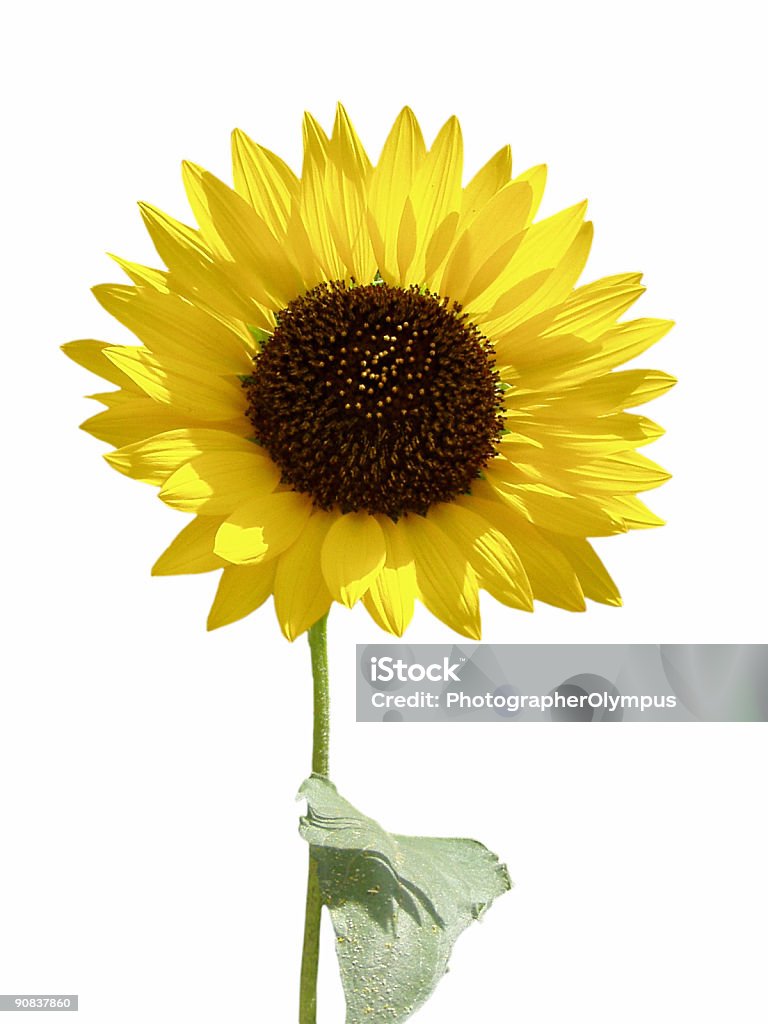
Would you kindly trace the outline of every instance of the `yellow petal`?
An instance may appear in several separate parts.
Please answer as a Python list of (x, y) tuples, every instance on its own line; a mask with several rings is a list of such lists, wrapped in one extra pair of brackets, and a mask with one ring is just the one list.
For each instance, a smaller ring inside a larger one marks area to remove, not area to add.
[(321, 569), (321, 552), (329, 529), (336, 520), (334, 514), (317, 509), (306, 522), (295, 542), (276, 559), (276, 570), (274, 586), (275, 611), (282, 631), (288, 640), (292, 641), (325, 615), (333, 601)]
[(428, 518), (409, 514), (398, 521), (397, 528), (401, 530), (414, 558), (417, 588), (422, 601), (433, 614), (459, 633), (476, 639), (480, 639), (480, 616), (476, 575), (468, 560), (453, 542)]
[(414, 559), (402, 529), (386, 516), (376, 516), (385, 540), (386, 555), (384, 565), (372, 582), (368, 591), (363, 598), (363, 602), (370, 615), (382, 629), (401, 637), (412, 619), (417, 591)]
[(342, 280), (345, 276), (345, 268), (334, 241), (326, 197), (326, 172), (330, 142), (315, 119), (310, 114), (305, 114), (303, 130), (304, 140), (304, 158), (300, 186), (300, 203), (302, 219), (313, 251), (324, 274), (328, 280)]
[(463, 145), (460, 127), (456, 117), (451, 117), (438, 134), (433, 145), (415, 175), (410, 195), (416, 227), (417, 242), (412, 260), (407, 267), (401, 267), (403, 279), (418, 282), (423, 279), (426, 253), (433, 235), (446, 216), (461, 209), (461, 184), (463, 157)]
[[(527, 279), (543, 271), (549, 271), (550, 275), (545, 276), (545, 281), (564, 259), (580, 232), (587, 204), (582, 202), (527, 228), (523, 239), (504, 273), (499, 276), (493, 287), (467, 308), (471, 316), (488, 316), (493, 303)], [(499, 318), (494, 327), (494, 332), (504, 333), (526, 317), (520, 313), (521, 303), (517, 303), (512, 311)], [(533, 315), (533, 300), (529, 299), (523, 310), (530, 310), (529, 315)]]
[(183, 175), (189, 201), (207, 244), (225, 257), (231, 256), (252, 293), (261, 300), (265, 290), (273, 302), (284, 307), (303, 290), (303, 282), (286, 249), (285, 243), (276, 239), (265, 222), (247, 202), (213, 175), (189, 161), (183, 164)]
[(172, 272), (179, 267), (189, 264), (196, 267), (213, 263), (213, 253), (206, 244), (200, 232), (178, 221), (152, 205), (147, 203), (139, 203), (140, 212), (157, 251), (161, 258)]
[(397, 241), (397, 262), (398, 276), (393, 283), (400, 284), (405, 287), (409, 281), (410, 267), (413, 261), (418, 241), (418, 234), (416, 221), (411, 200), (407, 199), (403, 209)]
[(300, 206), (298, 202), (291, 210), (286, 236), (286, 243), (292, 251), (301, 276), (305, 283), (305, 289), (309, 290), (327, 278), (318, 255), (314, 250), (306, 225), (302, 219)]
[(507, 145), (501, 149), (479, 170), (463, 190), (461, 212), (461, 221), (462, 227), (466, 227), (474, 217), (489, 201), (510, 179), (512, 164), (512, 157), (511, 148)]
[[(520, 236), (515, 236), (505, 242), (489, 256), (465, 286), (458, 292), (459, 299), (466, 307), (476, 302), (481, 303), (485, 302), (485, 296), (489, 295), (496, 287), (499, 279), (520, 245)], [(529, 293), (539, 288), (539, 281), (535, 277), (528, 279), (515, 289), (516, 302), (522, 303)], [(520, 294), (520, 287), (525, 287), (525, 295)], [(512, 293), (506, 292), (508, 297)]]
[[(507, 333), (509, 320), (523, 304), (533, 297), (546, 282), (553, 272), (549, 269), (543, 269), (522, 280), (499, 297), (493, 304), (490, 310), (484, 310), (476, 307), (483, 306), (490, 301), (503, 285), (499, 284), (507, 271), (500, 273), (493, 284), (474, 305), (472, 319), (490, 339), (500, 337)], [(509, 241), (508, 246), (517, 246), (517, 238)]]
[[(202, 421), (189, 416), (169, 405), (159, 403), (137, 391), (126, 391), (122, 390), (89, 396), (108, 406), (107, 410), (94, 415), (83, 423), (81, 428), (95, 437), (119, 448), (164, 432), (193, 425), (202, 425)], [(244, 416), (240, 421), (217, 424), (245, 435), (250, 425)]]
[(508, 482), (504, 477), (504, 472), (499, 460), (494, 460), (486, 469), (487, 480), (500, 496), (534, 525), (560, 533), (578, 536), (606, 536), (624, 532), (626, 528), (621, 518), (612, 514), (606, 504), (596, 499), (573, 495), (544, 484), (521, 484)]
[(270, 227), (276, 236), (287, 229), (292, 203), (297, 199), (300, 186), (296, 175), (280, 157), (251, 140), (243, 131), (236, 129), (232, 136), (233, 177), (236, 191), (251, 204), (254, 209)]
[(196, 457), (207, 453), (235, 451), (251, 455), (255, 445), (241, 436), (224, 431), (201, 428), (183, 428), (164, 432), (126, 446), (103, 456), (111, 466), (126, 475), (151, 484), (161, 484), (178, 468)]
[(570, 494), (597, 501), (607, 509), (610, 505), (610, 498), (616, 495), (648, 490), (660, 486), (670, 478), (670, 474), (655, 463), (635, 451), (622, 451), (600, 457), (589, 457), (578, 451), (554, 447), (540, 452), (529, 448), (524, 453), (505, 448), (504, 453), (513, 460), (505, 464), (503, 459), (493, 460), (491, 480), (503, 480), (503, 493), (514, 493), (514, 485), (531, 483), (544, 484)]
[(574, 569), (585, 597), (600, 603), (618, 607), (623, 604), (617, 587), (589, 542), (583, 539), (552, 534), (547, 534), (547, 539), (562, 551)]
[(576, 289), (554, 312), (551, 322), (544, 330), (545, 334), (575, 333), (586, 340), (593, 340), (616, 321), (646, 290), (640, 283), (641, 274), (606, 277)]
[(590, 419), (580, 418), (575, 415), (559, 420), (534, 415), (512, 419), (514, 430), (541, 444), (543, 451), (551, 451), (554, 447), (583, 453), (589, 457), (613, 454), (650, 443), (663, 435), (664, 429), (645, 417), (623, 412)]
[(169, 275), (166, 271), (148, 267), (137, 263), (126, 260), (112, 253), (108, 253), (109, 257), (117, 263), (135, 285), (142, 287), (148, 287), (166, 293), (170, 291), (168, 280)]
[(92, 339), (84, 339), (66, 343), (60, 347), (64, 353), (77, 364), (108, 381), (138, 394), (136, 386), (130, 378), (104, 355), (105, 349), (111, 348), (109, 344)]
[(581, 229), (587, 204), (583, 201), (532, 225), (526, 232), (525, 240), (515, 259), (515, 266), (510, 276), (509, 285), (530, 275), (535, 269), (552, 268), (557, 266), (567, 252)]
[(203, 454), (181, 466), (163, 484), (159, 496), (167, 504), (182, 511), (191, 511), (214, 515), (226, 515), (253, 498), (269, 494), (279, 482), (280, 472), (275, 464), (265, 454), (260, 454), (256, 446), (252, 444), (253, 452), (228, 450)]
[[(440, 287), (441, 294), (449, 295), (462, 303), (469, 303), (489, 287), (508, 264), (526, 236), (522, 233), (531, 201), (531, 192), (528, 185), (510, 183), (496, 193), (477, 215), (458, 241), (447, 263)], [(488, 270), (489, 262), (495, 259), (491, 266), (495, 271)]]
[(310, 113), (305, 112), (302, 126), (304, 153), (304, 164), (311, 162), (323, 166), (327, 160), (330, 141), (316, 119)]
[(209, 631), (242, 619), (263, 604), (272, 592), (274, 573), (274, 560), (261, 565), (253, 566), (229, 566), (224, 568), (207, 621)]
[[(518, 514), (509, 506), (495, 498), (491, 489), (481, 483), (473, 487), (473, 496), (461, 500), (503, 533), (514, 547), (520, 557), (531, 586), (534, 598), (571, 611), (582, 611), (586, 608), (581, 587), (571, 564), (559, 548), (553, 545), (544, 534)], [(483, 496), (475, 495), (476, 490)]]
[(450, 253), (459, 222), (459, 215), (458, 211), (452, 211), (437, 228), (430, 241), (426, 251), (425, 262), (424, 281), (427, 287), (434, 290), (436, 286), (436, 280), (444, 264)]
[(265, 327), (263, 306), (269, 302), (266, 291), (258, 285), (252, 275), (243, 282), (240, 271), (231, 261), (218, 257), (205, 243), (200, 233), (175, 220), (149, 204), (139, 203), (140, 209), (147, 229), (158, 253), (170, 270), (169, 282), (174, 289), (213, 314), (220, 313)]
[(192, 363), (177, 359), (155, 357), (148, 349), (131, 346), (112, 346), (104, 350), (105, 357), (126, 374), (140, 389), (157, 402), (173, 406), (179, 415), (191, 416), (198, 420), (230, 420), (242, 415), (246, 405), (240, 383), (235, 377), (217, 376)]
[(590, 221), (582, 224), (576, 236), (558, 263), (535, 294), (519, 305), (513, 314), (504, 319), (505, 325), (510, 326), (521, 322), (560, 303), (570, 294), (586, 263), (591, 246), (593, 235), (593, 226)]
[(333, 599), (349, 607), (355, 604), (363, 595), (384, 564), (386, 551), (383, 533), (375, 517), (363, 511), (340, 516), (329, 529), (322, 548), (321, 563), (323, 575)]
[(152, 574), (157, 576), (181, 574), (190, 574), (208, 572), (222, 567), (227, 564), (213, 552), (215, 535), (223, 519), (215, 517), (198, 516), (189, 523), (176, 537), (169, 546), (157, 560), (152, 569)]
[(595, 345), (575, 335), (558, 335), (547, 337), (537, 335), (529, 336), (515, 331), (495, 339), (496, 358), (499, 366), (507, 366), (512, 370), (501, 377), (509, 383), (539, 392), (547, 385), (554, 386), (555, 382), (562, 385), (559, 377), (578, 361), (590, 358), (595, 353)]
[(599, 347), (594, 354), (562, 375), (562, 379), (575, 382), (596, 376), (624, 363), (640, 354), (663, 337), (674, 325), (674, 321), (646, 318), (618, 324), (600, 334), (598, 339)]
[(664, 520), (652, 513), (639, 498), (629, 495), (621, 495), (613, 498), (612, 505), (617, 514), (621, 515), (628, 529), (647, 529), (664, 525)]
[(426, 154), (426, 149), (420, 128), (411, 108), (405, 107), (398, 116), (386, 140), (378, 163), (371, 175), (368, 198), (369, 222), (374, 227), (371, 232), (377, 262), (381, 273), (385, 279), (394, 283), (396, 278), (398, 238), (403, 211), (414, 177)]
[(636, 451), (619, 452), (565, 471), (571, 482), (570, 489), (582, 491), (591, 495), (631, 493), (648, 490), (658, 487), (671, 478), (670, 474), (656, 463)]
[(328, 162), (325, 173), (325, 193), (329, 222), (337, 250), (346, 267), (347, 275), (365, 284), (374, 278), (377, 266), (366, 226), (366, 184), (371, 172), (370, 161), (343, 107), (339, 103), (333, 132), (328, 149)]
[(518, 554), (504, 535), (463, 501), (459, 500), (451, 504), (438, 504), (429, 510), (428, 518), (453, 540), (469, 561), (477, 575), (479, 584), (497, 599), (510, 606), (533, 611), (533, 598), (529, 582)]
[(351, 179), (358, 179), (365, 183), (372, 170), (371, 162), (342, 103), (338, 103), (333, 131), (328, 150), (330, 158), (337, 159), (345, 175)]
[(136, 335), (156, 356), (192, 362), (211, 373), (247, 374), (252, 371), (252, 348), (246, 336), (248, 331), (238, 334), (221, 321), (174, 294), (160, 292), (152, 289), (118, 285), (101, 285), (93, 288), (93, 294), (107, 311)]
[[(616, 410), (635, 407), (657, 398), (675, 385), (677, 379), (660, 371), (639, 369), (608, 373), (587, 381), (542, 395), (547, 402), (546, 407), (537, 411), (537, 415), (567, 419), (573, 416), (603, 416)], [(557, 384), (569, 384), (558, 380)]]
[(542, 164), (530, 168), (516, 177), (514, 181), (518, 183), (524, 182), (528, 184), (532, 191), (532, 203), (528, 215), (528, 222), (531, 223), (538, 211), (543, 195), (545, 189), (547, 177), (547, 166)]
[(227, 561), (236, 564), (256, 564), (274, 558), (292, 544), (301, 532), (312, 511), (312, 504), (307, 496), (291, 491), (285, 491), (251, 499), (233, 512), (220, 527), (215, 541), (215, 552)]

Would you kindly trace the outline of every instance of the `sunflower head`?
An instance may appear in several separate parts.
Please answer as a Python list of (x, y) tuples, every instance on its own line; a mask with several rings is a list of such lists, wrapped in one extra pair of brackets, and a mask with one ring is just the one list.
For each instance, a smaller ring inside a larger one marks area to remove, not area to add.
[(571, 610), (584, 610), (586, 598), (618, 606), (619, 593), (588, 539), (661, 523), (636, 497), (669, 475), (636, 450), (662, 434), (658, 425), (631, 410), (667, 390), (675, 380), (658, 370), (616, 370), (663, 336), (670, 321), (620, 319), (642, 292), (639, 274), (621, 274), (576, 287), (592, 241), (583, 203), (536, 222), (545, 176), (542, 166), (512, 177), (509, 148), (502, 149), (463, 185), (461, 132), (452, 117), (428, 150), (412, 111), (401, 112), (374, 167), (342, 107), (330, 136), (307, 114), (301, 176), (238, 130), (233, 137), (233, 189), (194, 164), (184, 164), (184, 180), (197, 227), (188, 226), (143, 203), (142, 213), (165, 270), (117, 260), (132, 283), (95, 288), (100, 303), (138, 337), (137, 347), (78, 340), (63, 347), (71, 358), (119, 387), (94, 396), (107, 407), (82, 426), (115, 448), (105, 458), (122, 473), (158, 486), (162, 501), (194, 516), (154, 565), (156, 574), (222, 571), (208, 623), (211, 628), (243, 618), (273, 595), (278, 621), (289, 640), (308, 629), (335, 601), (350, 607), (360, 600), (381, 628), (401, 636), (418, 600), (460, 634), (480, 637), (479, 589), (512, 607), (532, 610), (534, 598)]
[(310, 496), (319, 509), (387, 514), (394, 522), (408, 513), (427, 514), (430, 507), (468, 492), (493, 454), (503, 429), (501, 381), (494, 367), (494, 349), (454, 303), (413, 286), (405, 290), (381, 282), (358, 286), (337, 282), (320, 284), (278, 313), (275, 332), (254, 360), (254, 372), (244, 379), (254, 436), (282, 471), (281, 481)]

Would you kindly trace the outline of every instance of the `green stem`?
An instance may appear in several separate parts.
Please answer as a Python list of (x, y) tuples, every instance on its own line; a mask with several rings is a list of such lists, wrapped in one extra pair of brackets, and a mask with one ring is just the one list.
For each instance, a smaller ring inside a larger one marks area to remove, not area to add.
[(314, 694), (314, 711), (312, 769), (313, 773), (327, 776), (329, 771), (329, 714), (330, 706), (327, 643), (327, 614), (308, 630), (308, 637), (311, 654)]
[[(330, 704), (327, 647), (327, 614), (310, 628), (307, 634), (311, 653), (314, 698), (312, 773), (328, 776), (329, 768), (329, 708)], [(322, 903), (316, 863), (310, 855), (309, 861), (304, 934), (300, 987), (299, 1024), (316, 1024), (317, 990), (321, 912)]]

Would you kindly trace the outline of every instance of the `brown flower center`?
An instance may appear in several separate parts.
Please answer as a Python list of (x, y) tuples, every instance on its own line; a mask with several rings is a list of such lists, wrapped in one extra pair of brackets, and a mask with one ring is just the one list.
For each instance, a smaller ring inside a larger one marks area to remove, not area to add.
[(494, 367), (493, 347), (455, 303), (412, 287), (406, 290), (381, 283), (361, 286), (337, 282), (319, 285), (279, 312), (275, 331), (254, 359), (254, 372), (243, 381), (255, 437), (282, 471), (283, 482), (310, 496), (319, 508), (386, 514), (394, 519), (407, 512), (424, 514), (431, 505), (465, 494), (493, 454), (502, 430), (500, 380)]

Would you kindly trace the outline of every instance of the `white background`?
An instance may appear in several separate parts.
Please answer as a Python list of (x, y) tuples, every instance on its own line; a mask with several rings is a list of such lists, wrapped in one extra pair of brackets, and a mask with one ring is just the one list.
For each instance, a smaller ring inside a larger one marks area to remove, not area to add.
[[(469, 173), (509, 140), (518, 170), (543, 161), (551, 166), (545, 214), (588, 196), (597, 236), (586, 277), (644, 269), (649, 290), (636, 313), (674, 318), (678, 328), (642, 362), (677, 374), (681, 384), (651, 410), (669, 432), (649, 453), (675, 473), (650, 504), (670, 525), (600, 544), (626, 605), (574, 615), (541, 606), (532, 617), (484, 604), (484, 638), (488, 642), (761, 642), (765, 638), (765, 172), (757, 4), (674, 3), (359, 4), (101, 4), (76, 1), (19, 6), (5, 26), (4, 275), (2, 383), (4, 676), (0, 693), (0, 992), (79, 992), (82, 1024), (294, 1021), (306, 851), (296, 834), (295, 792), (307, 769), (310, 714), (307, 645), (281, 639), (270, 608), (213, 635), (203, 630), (213, 578), (151, 579), (148, 568), (185, 520), (143, 487), (111, 471), (78, 423), (97, 409), (80, 397), (99, 384), (59, 354), (58, 344), (77, 337), (130, 340), (88, 294), (89, 285), (120, 278), (105, 249), (142, 262), (154, 259), (133, 201), (144, 198), (185, 219), (178, 161), (188, 157), (226, 177), (229, 129), (239, 126), (299, 167), (301, 112), (310, 108), (329, 129), (336, 99), (343, 100), (374, 158), (400, 106), (411, 104), (430, 138), (450, 113), (462, 119)], [(450, 973), (418, 1017), (419, 1024), (509, 1020), (521, 1024), (764, 1021), (764, 924), (768, 907), (764, 795), (768, 750), (765, 726), (362, 726), (353, 722), (354, 643), (386, 639), (361, 610), (332, 614), (333, 774), (346, 796), (395, 832), (477, 836), (506, 859), (517, 887), (459, 941)], [(340, 1022), (343, 1012), (330, 939), (324, 952), (320, 1021)], [(454, 635), (421, 611), (407, 635), (409, 643), (451, 641)]]

